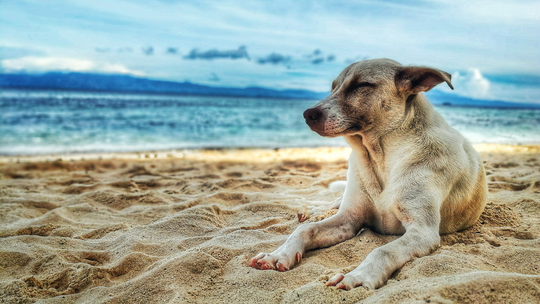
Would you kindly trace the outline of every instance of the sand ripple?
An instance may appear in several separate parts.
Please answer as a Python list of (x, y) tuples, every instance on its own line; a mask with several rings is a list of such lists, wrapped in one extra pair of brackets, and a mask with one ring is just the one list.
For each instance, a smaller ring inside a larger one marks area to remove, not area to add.
[[(38, 300), (55, 303), (354, 303), (363, 300), (367, 303), (398, 303), (411, 302), (534, 303), (540, 300), (540, 157), (537, 149), (492, 149), (482, 152), (489, 179), (489, 203), (479, 222), (469, 229), (442, 237), (441, 247), (428, 256), (412, 260), (393, 275), (387, 285), (373, 292), (358, 288), (348, 292), (324, 286), (323, 282), (337, 272), (347, 272), (357, 266), (371, 250), (397, 238), (375, 234), (368, 229), (352, 239), (332, 247), (308, 252), (300, 264), (289, 272), (261, 271), (248, 267), (248, 259), (257, 253), (274, 250), (299, 224), (295, 213), (309, 203), (330, 202), (339, 195), (326, 189), (330, 182), (344, 179), (346, 167), (343, 149), (298, 149), (287, 152), (241, 150), (236, 158), (231, 151), (207, 151), (178, 158), (58, 161), (28, 160), (20, 163), (0, 162), (0, 303), (32, 303)], [(328, 154), (331, 161), (323, 161)]]

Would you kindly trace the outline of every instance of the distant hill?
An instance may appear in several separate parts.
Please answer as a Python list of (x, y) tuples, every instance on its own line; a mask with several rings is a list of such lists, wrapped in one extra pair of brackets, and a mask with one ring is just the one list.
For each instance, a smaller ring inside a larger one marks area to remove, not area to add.
[(306, 99), (321, 99), (327, 96), (328, 93), (322, 93), (305, 90), (280, 90), (257, 87), (238, 88), (230, 87), (217, 87), (195, 84), (188, 82), (178, 82), (154, 80), (126, 75), (93, 74), (87, 73), (66, 73), (53, 72), (44, 74), (0, 74), (0, 87), (9, 88), (51, 89), (97, 91), (130, 92), (172, 94), (199, 95), (237, 96), (252, 97), (266, 97), (283, 98)]
[(501, 108), (513, 108), (536, 109), (540, 109), (540, 104), (521, 103), (513, 102), (502, 101), (492, 100), (483, 100), (475, 99), (447, 93), (437, 90), (433, 90), (425, 94), (432, 104), (442, 106), (450, 106), (473, 107), (478, 107)]
[[(238, 88), (230, 87), (216, 87), (184, 82), (163, 81), (125, 75), (106, 74), (49, 72), (44, 74), (0, 74), (0, 88), (33, 89), (50, 89), (92, 91), (124, 92), (169, 94), (231, 96), (284, 98), (301, 99), (324, 99), (330, 92), (317, 92), (306, 90), (281, 90), (257, 87)], [(486, 107), (509, 108), (533, 108), (540, 109), (540, 104), (517, 103), (493, 100), (479, 100), (446, 93), (436, 90), (427, 93), (429, 100), (435, 105), (452, 106)]]

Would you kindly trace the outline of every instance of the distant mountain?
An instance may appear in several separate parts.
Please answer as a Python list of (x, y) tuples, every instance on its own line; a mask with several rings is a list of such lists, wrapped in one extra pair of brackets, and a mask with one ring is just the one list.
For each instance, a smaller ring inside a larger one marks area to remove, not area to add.
[[(44, 74), (0, 74), (0, 88), (33, 89), (52, 89), (69, 90), (148, 93), (194, 95), (237, 96), (248, 97), (263, 97), (305, 99), (324, 99), (330, 92), (317, 92), (306, 90), (280, 90), (257, 87), (238, 88), (230, 87), (218, 87), (195, 84), (188, 82), (176, 82), (155, 80), (125, 75), (80, 73), (68, 73), (53, 72)], [(506, 108), (533, 108), (540, 109), (540, 104), (517, 103), (493, 100), (479, 100), (446, 93), (434, 89), (426, 94), (433, 105), (448, 106), (489, 107)]]
[(52, 72), (44, 74), (0, 74), (0, 87), (6, 88), (51, 89), (95, 91), (103, 91), (126, 92), (173, 94), (199, 95), (239, 96), (248, 97), (266, 97), (283, 98), (306, 99), (322, 99), (329, 94), (304, 90), (280, 90), (257, 87), (238, 88), (230, 87), (217, 87), (195, 84), (188, 82), (178, 82), (154, 80), (126, 75), (95, 74), (85, 73), (66, 73)]
[(432, 104), (442, 106), (450, 106), (473, 107), (478, 107), (501, 108), (512, 108), (535, 109), (540, 109), (540, 104), (522, 103), (502, 101), (492, 100), (483, 100), (475, 99), (447, 93), (437, 90), (433, 90), (425, 94)]

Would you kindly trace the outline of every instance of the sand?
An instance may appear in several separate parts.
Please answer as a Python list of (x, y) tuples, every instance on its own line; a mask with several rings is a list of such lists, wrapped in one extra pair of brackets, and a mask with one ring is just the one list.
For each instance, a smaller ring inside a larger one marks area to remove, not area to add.
[[(297, 211), (308, 205), (329, 202), (341, 194), (328, 191), (329, 182), (345, 179), (349, 148), (195, 151), (13, 158), (0, 157), (0, 303), (351, 303), (539, 303), (540, 296), (540, 146), (476, 146), (485, 161), (489, 183), (489, 203), (478, 224), (464, 231), (443, 236), (441, 246), (428, 256), (413, 259), (393, 275), (385, 286), (376, 290), (355, 289), (348, 292), (325, 286), (324, 282), (335, 273), (353, 270), (370, 251), (399, 237), (381, 235), (365, 230), (354, 238), (332, 247), (308, 252), (298, 266), (287, 272), (254, 270), (248, 266), (249, 258), (260, 252), (272, 251), (285, 241), (288, 235), (298, 227)], [(307, 222), (321, 219), (312, 217)]]

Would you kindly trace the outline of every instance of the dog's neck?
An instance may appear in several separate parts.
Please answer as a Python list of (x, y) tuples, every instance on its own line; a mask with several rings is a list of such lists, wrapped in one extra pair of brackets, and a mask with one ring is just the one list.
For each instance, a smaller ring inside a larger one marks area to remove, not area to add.
[(384, 149), (382, 143), (375, 138), (372, 138), (356, 134), (356, 135), (345, 136), (345, 138), (353, 150), (350, 161), (352, 161), (360, 166), (361, 178), (364, 182), (364, 184), (369, 185), (366, 189), (373, 200), (376, 200), (384, 189), (385, 181), (386, 183), (385, 176)]
[(387, 150), (386, 143), (391, 143), (393, 138), (405, 138), (409, 134), (413, 133), (415, 137), (422, 136), (422, 133), (438, 120), (435, 117), (436, 113), (429, 102), (422, 94), (418, 94), (407, 100), (403, 116), (392, 131), (384, 130), (380, 130), (373, 128), (366, 132), (345, 136), (345, 138), (353, 150), (358, 162), (364, 166), (367, 170), (366, 177), (379, 193), (384, 189), (386, 165), (384, 161)]
[(412, 95), (407, 99), (403, 119), (398, 130), (398, 132), (406, 133), (413, 132), (418, 135), (424, 131), (431, 125), (435, 123), (435, 119), (436, 113), (432, 106), (423, 93), (421, 93), (416, 95)]

